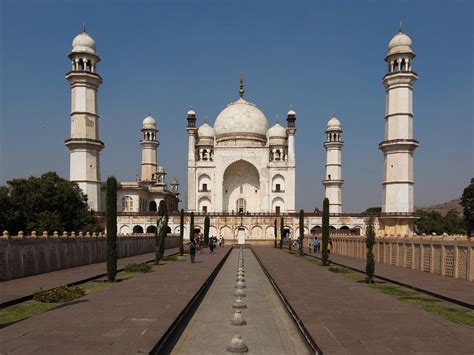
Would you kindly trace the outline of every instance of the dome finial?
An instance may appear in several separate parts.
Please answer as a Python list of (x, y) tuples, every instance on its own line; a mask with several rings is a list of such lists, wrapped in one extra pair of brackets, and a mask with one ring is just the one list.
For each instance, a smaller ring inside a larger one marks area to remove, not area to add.
[(276, 120), (279, 125), (280, 118), (279, 120), (279, 114), (276, 115)]
[(85, 20), (83, 21), (82, 32), (86, 33), (86, 21)]
[(240, 83), (239, 96), (242, 98), (244, 96), (244, 92), (243, 77), (243, 73), (241, 70), (240, 77)]
[(402, 20), (400, 20), (399, 27), (399, 33), (403, 33), (402, 28), (403, 30), (402, 25)]

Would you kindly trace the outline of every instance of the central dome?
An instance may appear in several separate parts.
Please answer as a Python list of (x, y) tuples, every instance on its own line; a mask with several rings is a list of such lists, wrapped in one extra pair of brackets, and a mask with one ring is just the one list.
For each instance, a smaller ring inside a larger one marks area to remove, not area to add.
[(249, 102), (242, 98), (228, 105), (217, 117), (214, 126), (217, 140), (225, 138), (235, 138), (239, 137), (243, 138), (247, 137), (262, 140), (266, 140), (266, 135), (269, 125), (264, 113), (254, 104)]

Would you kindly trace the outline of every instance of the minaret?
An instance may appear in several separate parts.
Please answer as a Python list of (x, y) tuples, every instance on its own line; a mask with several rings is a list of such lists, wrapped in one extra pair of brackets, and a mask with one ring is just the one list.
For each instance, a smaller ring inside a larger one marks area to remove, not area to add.
[(71, 137), (65, 141), (65, 145), (70, 151), (70, 180), (76, 182), (88, 198), (89, 205), (92, 210), (101, 211), (101, 203), (100, 188), (101, 184), (100, 171), (100, 152), (104, 147), (103, 142), (99, 140), (99, 117), (97, 107), (97, 96), (98, 88), (102, 83), (102, 79), (96, 71), (96, 66), (100, 59), (96, 52), (96, 44), (92, 37), (85, 32), (85, 25), (83, 31), (75, 37), (72, 43), (72, 50), (68, 56), (71, 61), (72, 70), (65, 75), (71, 87)]
[(188, 191), (187, 195), (188, 199), (188, 211), (196, 211), (196, 193), (197, 189), (195, 172), (196, 158), (195, 150), (197, 129), (196, 126), (196, 114), (191, 107), (187, 114), (187, 118), (188, 146)]
[(412, 104), (413, 86), (418, 77), (412, 70), (412, 62), (415, 57), (415, 53), (412, 49), (412, 41), (402, 30), (400, 25), (400, 32), (393, 37), (388, 46), (388, 53), (385, 59), (388, 65), (388, 72), (382, 79), (386, 93), (385, 132), (384, 140), (378, 145), (384, 154), (384, 172), (382, 214), (400, 217), (388, 219), (383, 224), (394, 227), (384, 231), (389, 234), (412, 234), (413, 220), (401, 217), (412, 214), (414, 210), (413, 188), (414, 184), (413, 171), (413, 153), (419, 144), (413, 137), (413, 109)]
[(295, 170), (296, 166), (295, 157), (295, 139), (296, 127), (295, 123), (296, 119), (296, 113), (291, 107), (287, 114), (287, 124), (288, 146), (288, 161), (287, 165), (288, 177), (288, 181), (287, 185), (289, 192), (287, 195), (288, 197), (286, 210), (289, 212), (295, 212), (295, 189), (296, 181)]
[(156, 181), (157, 163), (157, 147), (159, 146), (159, 142), (157, 139), (157, 135), (158, 130), (156, 127), (156, 122), (154, 118), (149, 114), (148, 114), (143, 121), (143, 125), (141, 130), (142, 134), (142, 139), (140, 140), (140, 144), (142, 153), (141, 168), (141, 181)]
[(342, 179), (342, 154), (341, 154), (343, 145), (342, 136), (342, 130), (340, 122), (334, 115), (328, 122), (326, 131), (327, 139), (324, 145), (326, 152), (326, 175), (323, 184), (325, 187), (325, 197), (329, 199), (330, 204), (329, 209), (329, 213), (342, 214), (342, 186), (344, 182)]

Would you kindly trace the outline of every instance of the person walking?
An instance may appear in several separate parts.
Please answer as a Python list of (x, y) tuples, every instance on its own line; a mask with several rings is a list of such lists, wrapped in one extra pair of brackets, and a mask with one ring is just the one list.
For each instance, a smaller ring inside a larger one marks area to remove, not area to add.
[(189, 250), (191, 261), (191, 263), (193, 263), (195, 262), (196, 246), (195, 241), (196, 240), (192, 239), (190, 244), (189, 246)]
[(319, 247), (319, 241), (316, 236), (315, 236), (312, 242), (313, 250), (315, 254), (317, 254)]
[(312, 250), (312, 248), (311, 241), (308, 241), (308, 254), (311, 254)]

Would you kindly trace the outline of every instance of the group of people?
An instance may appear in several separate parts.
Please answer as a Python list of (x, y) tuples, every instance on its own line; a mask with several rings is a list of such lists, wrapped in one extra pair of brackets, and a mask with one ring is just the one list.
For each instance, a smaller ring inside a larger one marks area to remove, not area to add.
[[(314, 237), (312, 240), (308, 241), (308, 254), (312, 254), (313, 251), (315, 255), (321, 251), (321, 244), (322, 244), (319, 239), (315, 236)], [(328, 253), (329, 253), (332, 251), (333, 247), (333, 243), (331, 239), (329, 239), (327, 247)]]
[[(313, 239), (308, 241), (308, 254), (312, 254), (312, 253), (316, 254), (320, 252), (321, 252), (321, 245), (322, 243), (315, 235)], [(291, 242), (291, 238), (290, 240), (291, 246), (297, 249), (301, 248), (300, 247), (301, 242), (299, 238)], [(333, 247), (333, 243), (331, 239), (329, 239), (328, 246), (327, 245), (328, 253), (330, 253)]]
[[(202, 255), (203, 249), (205, 243), (203, 233), (195, 233), (189, 244), (189, 250), (191, 261), (193, 264), (195, 261), (196, 250), (199, 250)], [(218, 245), (223, 248), (224, 244), (224, 238), (220, 235), (219, 237), (215, 236), (211, 236), (209, 239), (208, 244), (211, 254), (214, 254), (215, 250)]]

